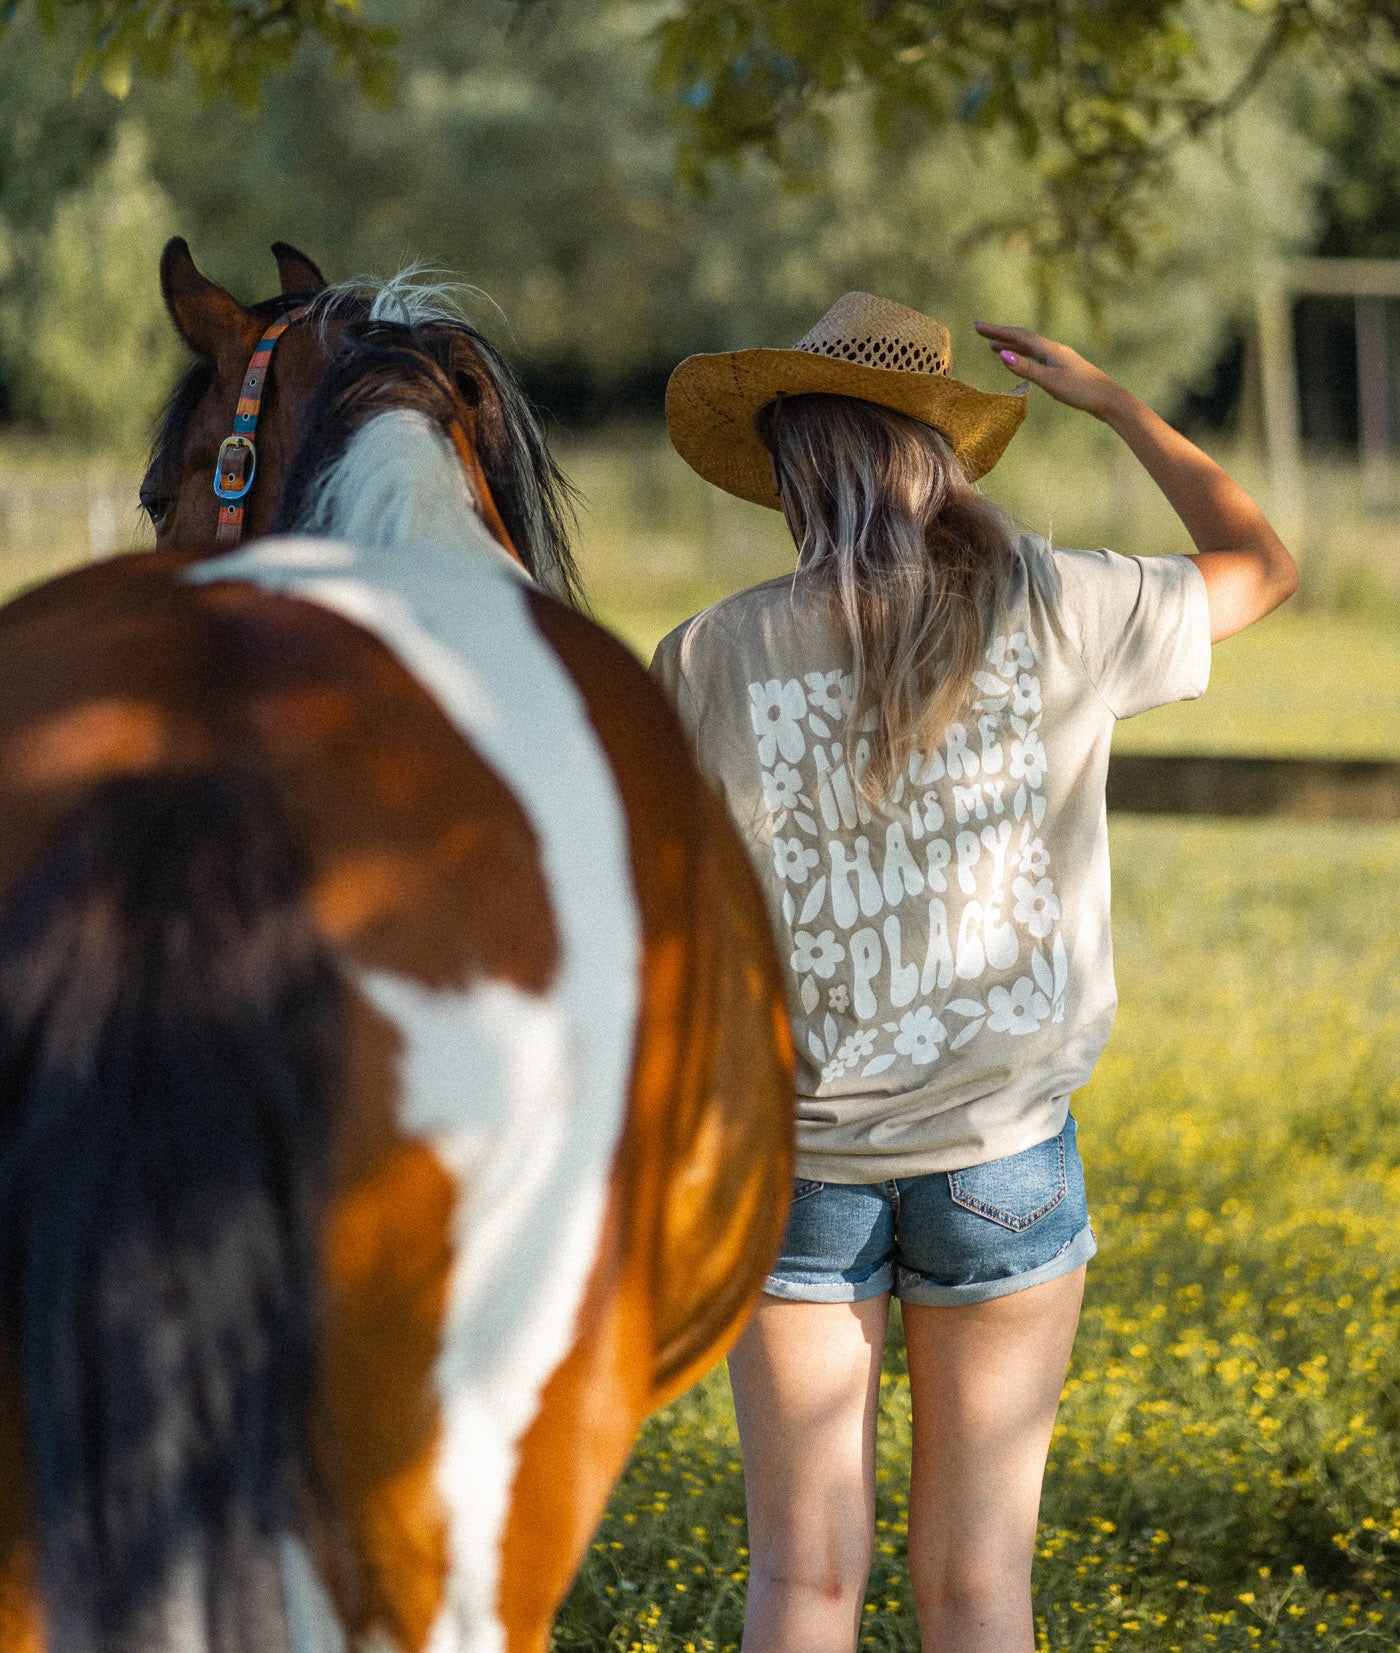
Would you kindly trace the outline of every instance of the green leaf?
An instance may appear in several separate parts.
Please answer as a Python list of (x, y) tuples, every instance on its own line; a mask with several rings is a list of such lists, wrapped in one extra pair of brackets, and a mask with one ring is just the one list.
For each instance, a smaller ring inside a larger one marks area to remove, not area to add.
[(398, 64), (389, 58), (368, 58), (360, 62), (357, 71), (357, 78), (361, 91), (372, 104), (381, 109), (391, 107), (397, 98), (401, 78)]
[(230, 96), (238, 108), (249, 115), (257, 114), (261, 105), (261, 77), (255, 67), (246, 60), (232, 64), (227, 74), (227, 87)]
[(132, 83), (132, 64), (130, 51), (124, 46), (118, 46), (101, 55), (98, 71), (99, 78), (106, 91), (119, 100), (124, 100), (129, 94)]
[(71, 83), (72, 93), (75, 97), (80, 94), (98, 65), (98, 55), (95, 49), (89, 46), (82, 51), (75, 65)]

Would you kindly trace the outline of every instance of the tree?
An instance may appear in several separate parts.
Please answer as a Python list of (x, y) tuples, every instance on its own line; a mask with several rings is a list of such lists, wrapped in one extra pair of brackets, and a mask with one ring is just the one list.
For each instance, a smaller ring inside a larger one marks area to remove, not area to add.
[[(242, 108), (256, 109), (263, 79), (288, 69), (302, 45), (316, 41), (332, 49), (342, 70), (353, 70), (363, 91), (375, 102), (386, 103), (392, 98), (396, 72), (394, 31), (370, 23), (360, 15), (360, 0), (33, 0), (33, 8), (46, 32), (54, 38), (74, 26), (83, 41), (73, 70), (75, 91), (95, 74), (114, 97), (124, 100), (137, 76), (164, 79), (179, 65), (192, 71), (205, 102), (227, 92)], [(0, 6), (0, 37), (19, 16), (26, 0), (5, 0)]]
[(24, 258), (17, 259), (11, 280), (0, 283), (0, 355), (8, 365), (13, 400), (19, 412), (41, 420), (68, 444), (128, 448), (138, 442), (163, 401), (182, 359), (151, 270), (150, 249), (176, 230), (173, 205), (149, 174), (144, 133), (131, 121), (120, 122), (110, 149), (87, 180), (61, 197), (45, 233), (26, 238)]
[[(1400, 12), (1390, 0), (793, 0), (628, 0), (650, 37), (654, 91), (669, 114), (682, 173), (699, 184), (757, 152), (799, 180), (826, 166), (833, 132), (856, 107), (880, 146), (896, 148), (914, 129), (1013, 138), (1037, 186), (1010, 216), (980, 221), (976, 235), (1025, 240), (1048, 282), (1066, 265), (1088, 286), (1103, 272), (1131, 268), (1154, 239), (1178, 154), (1211, 128), (1230, 122), (1271, 70), (1284, 61), (1325, 60), (1353, 84), (1400, 86)], [(77, 18), (86, 41), (77, 65), (78, 82), (95, 70), (112, 93), (124, 97), (135, 74), (158, 77), (186, 62), (206, 98), (225, 90), (252, 108), (264, 76), (286, 69), (307, 41), (322, 43), (374, 99), (388, 101), (395, 85), (397, 34), (361, 16), (359, 0), (0, 0), (0, 30), (29, 3), (50, 23)], [(579, 0), (511, 0), (516, 11), (535, 11), (562, 27)]]
[(861, 92), (877, 138), (891, 144), (911, 127), (1013, 136), (1039, 187), (1018, 212), (980, 224), (978, 234), (1026, 238), (1047, 273), (1068, 262), (1085, 279), (1135, 265), (1160, 222), (1159, 201), (1183, 149), (1236, 115), (1270, 72), (1286, 62), (1310, 61), (1358, 85), (1400, 86), (1400, 14), (1392, 0), (867, 0), (684, 0), (659, 27), (655, 85), (669, 105), (685, 172), (699, 181), (757, 151), (797, 170), (820, 165), (844, 103)]
[[(963, 336), (986, 305), (1005, 319), (1035, 319), (1039, 264), (1028, 239), (977, 236), (984, 222), (1013, 222), (1029, 193), (1025, 163), (1011, 133), (911, 124), (882, 139), (867, 90), (853, 90), (828, 139), (822, 172), (784, 191), (776, 165), (761, 153), (739, 171), (719, 170), (706, 194), (676, 189), (666, 116), (649, 87), (650, 16), (633, 0), (584, 0), (515, 19), (501, 0), (383, 0), (402, 38), (404, 94), (394, 110), (368, 118), (309, 54), (260, 117), (226, 136), (239, 150), (239, 190), (211, 160), (199, 115), (174, 95), (146, 99), (153, 165), (201, 259), (242, 293), (260, 292), (272, 273), (265, 248), (279, 236), (306, 246), (330, 273), (388, 269), (414, 256), (463, 274), (498, 302), (510, 326), (482, 299), (476, 313), (553, 402), (568, 379), (616, 401), (632, 382), (657, 401), (657, 377), (686, 352), (798, 337), (841, 289), (867, 287), (941, 316)], [(1094, 284), (1101, 334), (1091, 336), (1083, 298), (1061, 293), (1056, 318), (1154, 397), (1173, 396), (1208, 366), (1231, 317), (1247, 312), (1265, 266), (1280, 253), (1308, 246), (1323, 155), (1298, 131), (1292, 103), (1270, 91), (1238, 113), (1237, 153), (1216, 134), (1185, 147), (1162, 182), (1158, 211), (1174, 229), (1130, 277), (1115, 269)], [(1216, 22), (1202, 39), (1214, 50)]]
[[(973, 315), (1035, 322), (1042, 272), (1030, 237), (979, 235), (981, 225), (1016, 222), (1035, 186), (1013, 132), (909, 121), (881, 135), (871, 88), (849, 88), (831, 121), (821, 171), (784, 190), (778, 163), (757, 152), (742, 169), (716, 168), (707, 192), (677, 190), (668, 113), (650, 85), (655, 15), (633, 0), (572, 0), (552, 11), (515, 8), (508, 0), (379, 0), (380, 17), (399, 32), (402, 94), (390, 109), (370, 112), (335, 73), (335, 53), (313, 43), (255, 115), (200, 109), (183, 76), (139, 84), (118, 104), (93, 84), (74, 102), (62, 96), (63, 76), (0, 54), (0, 378), (11, 382), (17, 409), (53, 427), (70, 419), (48, 338), (80, 301), (82, 224), (131, 241), (109, 266), (128, 274), (104, 285), (104, 327), (119, 334), (107, 304), (130, 293), (122, 339), (145, 339), (162, 223), (172, 220), (210, 273), (248, 299), (274, 290), (271, 240), (302, 244), (332, 276), (391, 271), (414, 257), (463, 275), (491, 297), (471, 298), (475, 317), (525, 371), (546, 406), (577, 412), (630, 405), (656, 411), (666, 370), (689, 351), (795, 340), (840, 290), (867, 287), (940, 316), (959, 339), (955, 370), (991, 386), (1002, 371), (969, 348)], [(1081, 292), (1062, 282), (1052, 318), (1149, 397), (1168, 405), (1210, 365), (1233, 319), (1248, 314), (1264, 268), (1281, 253), (1311, 246), (1328, 155), (1299, 118), (1296, 91), (1279, 71), (1231, 120), (1176, 150), (1156, 201), (1163, 226), (1134, 271), (1108, 270), (1092, 286), (1097, 332)], [(88, 151), (104, 166), (120, 121), (138, 122), (146, 137), (144, 168), (159, 189), (145, 215), (97, 215), (103, 190), (82, 187)], [(1228, 56), (1237, 19), (1217, 8), (1198, 33), (1202, 55)], [(66, 272), (63, 304), (42, 299), (49, 272)], [(16, 26), (34, 57), (37, 22), (31, 16)], [(51, 167), (42, 204), (32, 192), (41, 165)], [(65, 135), (53, 112), (92, 123)], [(132, 412), (113, 397), (105, 430)]]

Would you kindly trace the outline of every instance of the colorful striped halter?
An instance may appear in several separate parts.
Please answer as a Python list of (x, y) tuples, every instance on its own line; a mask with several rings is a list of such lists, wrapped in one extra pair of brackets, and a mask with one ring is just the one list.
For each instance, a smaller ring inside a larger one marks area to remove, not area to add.
[(235, 545), (241, 540), (245, 511), (244, 502), (254, 483), (257, 465), (254, 439), (274, 347), (287, 329), (310, 313), (311, 305), (298, 307), (273, 322), (265, 331), (251, 357), (241, 387), (234, 418), (234, 432), (221, 443), (216, 462), (213, 489), (220, 502), (215, 540), (220, 545)]

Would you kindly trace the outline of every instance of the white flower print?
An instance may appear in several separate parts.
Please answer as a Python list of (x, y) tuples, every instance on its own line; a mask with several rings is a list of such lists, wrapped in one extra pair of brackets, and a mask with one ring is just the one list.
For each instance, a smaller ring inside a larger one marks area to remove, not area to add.
[(848, 663), (818, 658), (746, 685), (755, 744), (757, 818), (772, 846), (774, 873), (766, 878), (788, 954), (794, 1027), (811, 1079), (834, 1091), (879, 1084), (879, 1075), (923, 1076), (967, 1059), (973, 1045), (1048, 1030), (1068, 1018), (1070, 964), (1063, 936), (1064, 909), (1049, 807), (1051, 740), (1041, 723), (1053, 707), (1031, 626), (1009, 620), (979, 661), (964, 721), (902, 764), (883, 819), (869, 809), (856, 784), (871, 753), (868, 719), (856, 718)]
[(909, 1057), (915, 1066), (929, 1065), (939, 1057), (938, 1045), (948, 1037), (946, 1025), (934, 1015), (930, 1006), (922, 1005), (915, 1010), (905, 1013), (901, 1018), (898, 1032), (893, 1041), (895, 1050)]
[(850, 675), (839, 670), (824, 672), (813, 672), (806, 675), (804, 680), (808, 688), (808, 698), (813, 708), (835, 719), (849, 714), (853, 706), (853, 682)]
[(1050, 1014), (1050, 1003), (1043, 993), (1038, 992), (1031, 977), (1021, 977), (1011, 987), (993, 986), (987, 996), (989, 1014), (986, 1026), (991, 1031), (1021, 1035), (1035, 1032)]
[(804, 736), (798, 720), (806, 713), (806, 699), (800, 681), (772, 679), (766, 682), (749, 684), (751, 722), (757, 736), (760, 763), (766, 768), (772, 768), (779, 752), (792, 764), (800, 760), (806, 749)]
[(1050, 878), (1041, 878), (1034, 885), (1025, 877), (1018, 877), (1013, 884), (1013, 893), (1015, 897), (1014, 916), (1017, 921), (1026, 925), (1032, 935), (1038, 939), (1047, 936), (1062, 911)]
[(1029, 838), (1029, 822), (1023, 830), (1018, 861), (1019, 869), (1030, 877), (1040, 879), (1046, 872), (1049, 865), (1049, 856), (1040, 837)]
[(798, 930), (794, 938), (796, 946), (791, 956), (791, 966), (796, 975), (811, 972), (824, 980), (832, 977), (836, 967), (846, 956), (846, 949), (837, 942), (833, 930), (823, 930), (815, 939), (807, 930)]
[(858, 1029), (850, 1034), (842, 1043), (836, 1053), (837, 1059), (850, 1068), (870, 1055), (874, 1047), (876, 1035), (872, 1029)]
[(1034, 655), (1027, 645), (1027, 636), (1022, 630), (1009, 635), (997, 637), (986, 651), (986, 658), (1001, 677), (1014, 679), (1019, 671), (1030, 668), (1035, 665)]
[(808, 871), (818, 863), (818, 850), (808, 847), (799, 837), (785, 838), (776, 835), (773, 846), (775, 867), (779, 878), (801, 885), (806, 883)]
[(1015, 780), (1023, 779), (1033, 788), (1039, 788), (1042, 784), (1046, 773), (1047, 759), (1043, 743), (1034, 731), (1023, 738), (1014, 738), (1011, 743), (1009, 770), (1010, 777)]
[(770, 813), (776, 814), (782, 810), (794, 808), (797, 804), (802, 790), (802, 778), (800, 771), (780, 761), (772, 771), (764, 770), (762, 774), (762, 785), (765, 804)]

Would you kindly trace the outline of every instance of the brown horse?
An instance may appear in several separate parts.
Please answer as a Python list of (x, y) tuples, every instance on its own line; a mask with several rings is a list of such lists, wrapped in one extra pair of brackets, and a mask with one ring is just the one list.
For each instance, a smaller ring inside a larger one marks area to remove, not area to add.
[[(509, 371), (479, 335), (411, 285), (341, 293), (291, 248), (276, 248), (288, 295), (248, 310), (204, 277), (176, 241), (161, 266), (169, 309), (197, 359), (173, 399), (143, 495), (158, 525), (158, 550), (81, 569), (0, 609), (0, 1646), (8, 1653), (254, 1653), (342, 1647), (539, 1653), (642, 1417), (692, 1382), (737, 1335), (780, 1237), (790, 1183), (790, 1057), (782, 990), (760, 899), (737, 839), (693, 767), (667, 705), (624, 648), (543, 588), (570, 589), (559, 482)], [(213, 469), (249, 360), (270, 319), (310, 303), (279, 344), (263, 402), (245, 527), (303, 530), (213, 557)]]

